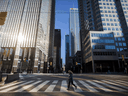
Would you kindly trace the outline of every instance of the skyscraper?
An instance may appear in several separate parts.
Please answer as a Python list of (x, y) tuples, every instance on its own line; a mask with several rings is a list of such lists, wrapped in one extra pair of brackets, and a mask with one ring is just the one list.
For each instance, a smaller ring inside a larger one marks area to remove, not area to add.
[[(127, 10), (128, 6), (128, 0), (78, 0), (80, 23), (80, 34), (82, 42), (81, 41), (82, 47), (83, 59), (84, 59), (85, 55), (87, 55), (87, 50), (85, 50), (85, 46), (87, 42), (88, 41), (86, 41), (88, 37), (87, 35), (89, 32), (90, 31), (104, 31), (114, 32), (114, 36), (115, 40), (116, 48), (118, 56), (119, 66), (121, 66), (123, 69), (123, 66), (125, 66), (122, 61), (122, 55), (124, 56), (125, 60), (124, 62), (126, 63), (128, 62), (127, 55), (128, 57), (127, 47), (128, 47), (126, 43), (127, 38), (126, 36), (128, 28), (127, 23), (127, 14), (128, 14), (126, 10)], [(87, 63), (86, 60), (83, 60), (85, 62), (83, 63)]]
[[(52, 10), (52, 9), (55, 5), (55, 0), (1, 0), (0, 3), (0, 12), (7, 12), (7, 17), (4, 25), (2, 26), (0, 26), (1, 27), (2, 37), (1, 35), (2, 41), (2, 45), (1, 45), (3, 54), (4, 50), (8, 50), (7, 51), (9, 55), (8, 57), (5, 53), (4, 58), (3, 60), (8, 61), (11, 59), (13, 63), (9, 69), (12, 67), (12, 72), (17, 71), (18, 67), (18, 63), (20, 63), (24, 61), (25, 60), (27, 60), (28, 64), (28, 66), (31, 66), (31, 68), (29, 68), (35, 72), (37, 72), (39, 64), (41, 66), (40, 69), (43, 70), (44, 62), (47, 62), (49, 49), (49, 39), (51, 32), (50, 30), (54, 31), (53, 30), (54, 27), (50, 27), (51, 25), (54, 26), (54, 24), (51, 24), (52, 18), (51, 20), (53, 14), (55, 10)], [(5, 71), (4, 67), (2, 70)]]
[(80, 44), (80, 40), (79, 27), (79, 19), (78, 8), (70, 8), (70, 26), (69, 39), (70, 43), (69, 41), (70, 51), (70, 56), (74, 56), (74, 54), (78, 51), (76, 50), (81, 50)]
[[(65, 35), (65, 64), (67, 66), (68, 63), (68, 58), (69, 58), (69, 35)], [(68, 68), (66, 67), (66, 68)]]

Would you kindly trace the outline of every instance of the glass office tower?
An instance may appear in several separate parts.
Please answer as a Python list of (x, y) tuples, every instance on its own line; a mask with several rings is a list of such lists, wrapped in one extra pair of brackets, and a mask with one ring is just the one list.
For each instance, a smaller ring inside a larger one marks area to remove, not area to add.
[[(67, 66), (68, 63), (68, 58), (69, 58), (69, 35), (65, 35), (65, 64)], [(68, 68), (66, 67), (66, 68)]]
[[(4, 25), (0, 27), (2, 27), (2, 29), (0, 30), (2, 33), (2, 37), (1, 35), (2, 41), (1, 45), (2, 51), (1, 49), (2, 54), (5, 50), (7, 51), (5, 55), (4, 54), (3, 59), (6, 63), (6, 61), (12, 60), (13, 63), (11, 67), (12, 67), (12, 70), (10, 68), (9, 70), (14, 71), (12, 72), (17, 71), (18, 67), (18, 63), (23, 63), (24, 60), (27, 60), (28, 64), (28, 67), (30, 64), (31, 68), (30, 69), (35, 72), (37, 72), (39, 68), (38, 69), (39, 64), (41, 66), (40, 69), (43, 70), (43, 66), (44, 62), (47, 62), (49, 47), (49, 38), (51, 31), (50, 33), (51, 28), (55, 28), (53, 27), (51, 27), (52, 15), (54, 15), (52, 11), (52, 6), (56, 7), (55, 6), (55, 0), (0, 0), (0, 12), (7, 12), (7, 17)], [(7, 68), (3, 66), (2, 70), (5, 72)], [(52, 26), (54, 26), (54, 24), (52, 24)], [(8, 56), (6, 55), (9, 54)]]
[(74, 54), (78, 51), (76, 50), (81, 50), (80, 43), (79, 27), (79, 19), (78, 8), (70, 8), (70, 26), (69, 39), (70, 43), (69, 41), (70, 49), (70, 56), (74, 56)]
[[(127, 47), (128, 47), (126, 43), (127, 39), (127, 36), (126, 36), (128, 28), (127, 23), (128, 22), (127, 18), (127, 14), (128, 14), (126, 10), (127, 10), (128, 4), (128, 0), (78, 0), (80, 23), (80, 29), (82, 42), (81, 42), (83, 50), (82, 50), (84, 54), (83, 55), (83, 59), (84, 63), (87, 63), (86, 60), (84, 62), (84, 57), (85, 57), (87, 50), (85, 50), (85, 46), (87, 41), (85, 41), (90, 30), (91, 31), (99, 31), (114, 32), (114, 35), (116, 47), (119, 63), (119, 67), (124, 67), (124, 63), (128, 62), (128, 58)], [(122, 60), (123, 56), (125, 59), (123, 63)]]

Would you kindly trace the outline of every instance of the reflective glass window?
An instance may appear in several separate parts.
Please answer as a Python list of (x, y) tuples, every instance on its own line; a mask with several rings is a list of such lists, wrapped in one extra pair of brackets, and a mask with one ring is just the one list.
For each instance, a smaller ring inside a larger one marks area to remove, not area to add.
[(115, 26), (117, 26), (117, 23), (115, 23)]
[(118, 43), (116, 41), (116, 46), (118, 46)]
[(119, 48), (117, 48), (118, 53), (119, 52)]
[(110, 26), (109, 22), (108, 24), (107, 22), (107, 26)]
[(115, 37), (115, 41), (117, 41), (117, 37)]
[(123, 48), (120, 48), (120, 51), (123, 51)]
[(123, 36), (122, 41), (125, 41), (125, 38)]
[(122, 43), (119, 43), (119, 46), (122, 46)]
[(122, 38), (118, 37), (118, 41), (121, 41), (121, 39)]
[(111, 28), (108, 28), (108, 30), (111, 30)]
[(120, 35), (118, 31), (117, 34), (118, 35)]
[(126, 43), (123, 43), (123, 46), (126, 46)]

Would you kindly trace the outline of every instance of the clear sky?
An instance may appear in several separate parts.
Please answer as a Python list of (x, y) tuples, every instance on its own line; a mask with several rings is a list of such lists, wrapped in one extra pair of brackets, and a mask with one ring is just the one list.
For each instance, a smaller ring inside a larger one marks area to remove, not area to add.
[(70, 8), (74, 8), (72, 7), (77, 8), (78, 8), (78, 1), (76, 0), (56, 0), (56, 2), (55, 9), (56, 7), (55, 14), (55, 29), (61, 29), (61, 56), (63, 60), (63, 64), (65, 64), (65, 33), (66, 35), (69, 34), (69, 12)]

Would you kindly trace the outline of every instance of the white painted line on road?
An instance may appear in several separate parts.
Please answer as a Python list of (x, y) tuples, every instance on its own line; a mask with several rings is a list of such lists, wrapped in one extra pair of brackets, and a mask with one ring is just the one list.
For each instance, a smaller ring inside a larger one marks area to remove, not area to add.
[(22, 83), (24, 82), (22, 81), (18, 82), (15, 83), (13, 82), (2, 87), (0, 87), (0, 89), (3, 89), (17, 84)]
[(128, 87), (127, 87), (114, 83), (104, 80), (101, 80), (104, 82), (115, 85), (123, 88), (128, 89)]
[(126, 91), (122, 89), (109, 84), (106, 84), (106, 83), (95, 80), (92, 81), (94, 81), (102, 84), (109, 87), (117, 90), (121, 92), (124, 91)]
[(128, 86), (127, 84), (117, 81), (113, 80), (109, 80), (109, 81), (120, 84), (126, 86)]
[(77, 92), (83, 92), (81, 88), (79, 87), (75, 81), (72, 82), (77, 86), (77, 89), (73, 87), (76, 93)]
[(66, 80), (63, 80), (61, 86), (60, 92), (68, 92), (67, 88), (67, 84)]
[(126, 84), (128, 84), (128, 82), (120, 80), (115, 80), (121, 82), (122, 82)]
[(98, 91), (83, 81), (81, 80), (78, 81), (84, 86), (91, 92), (100, 92)]
[(96, 83), (89, 80), (85, 80), (88, 82), (96, 86), (102, 90), (104, 90), (106, 92), (111, 92), (113, 91), (100, 85)]
[(44, 82), (39, 85), (30, 91), (28, 92), (37, 92), (39, 90), (49, 82), (51, 81), (48, 80)]
[(59, 80), (54, 80), (52, 84), (53, 84), (55, 85), (51, 85), (43, 92), (53, 92), (54, 89), (58, 81)]
[(6, 89), (0, 91), (1, 92), (7, 92), (11, 90), (15, 89), (23, 85), (33, 82), (34, 81), (28, 81), (30, 82), (23, 83), (19, 85), (17, 85), (13, 87)]
[(21, 92), (37, 84), (41, 82), (42, 81), (37, 81), (37, 82), (27, 85), (23, 87), (22, 88), (15, 91), (13, 92)]

